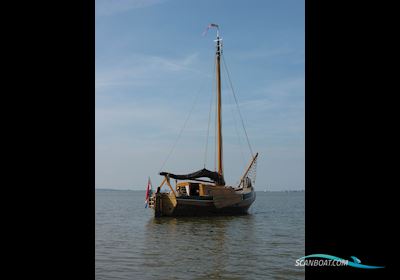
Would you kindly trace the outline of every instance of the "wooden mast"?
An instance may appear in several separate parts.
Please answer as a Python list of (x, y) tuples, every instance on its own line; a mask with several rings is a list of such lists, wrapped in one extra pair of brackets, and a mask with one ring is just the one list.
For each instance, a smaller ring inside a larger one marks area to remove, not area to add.
[(222, 131), (222, 113), (221, 102), (222, 104), (221, 97), (221, 82), (220, 63), (220, 59), (222, 51), (221, 40), (219, 36), (219, 30), (217, 25), (216, 53), (216, 64), (217, 94), (217, 116), (218, 146), (218, 174), (222, 176), (223, 176), (223, 154)]

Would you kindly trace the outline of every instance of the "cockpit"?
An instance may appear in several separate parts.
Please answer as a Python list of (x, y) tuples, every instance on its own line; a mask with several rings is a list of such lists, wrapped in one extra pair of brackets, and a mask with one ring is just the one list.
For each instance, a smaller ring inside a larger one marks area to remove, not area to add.
[(177, 196), (200, 196), (200, 185), (199, 183), (191, 182), (181, 182), (176, 185)]

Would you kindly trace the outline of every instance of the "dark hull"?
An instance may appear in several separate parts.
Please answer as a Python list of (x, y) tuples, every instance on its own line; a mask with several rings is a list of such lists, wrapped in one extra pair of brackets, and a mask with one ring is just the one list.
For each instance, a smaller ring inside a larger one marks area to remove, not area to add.
[(167, 216), (173, 217), (186, 216), (212, 216), (235, 215), (246, 215), (248, 212), (248, 210), (254, 201), (256, 196), (254, 191), (242, 195), (242, 201), (233, 205), (221, 208), (217, 208), (214, 203), (213, 199), (196, 199), (180, 198), (176, 198), (176, 202), (177, 202), (175, 207), (169, 207), (170, 211), (156, 211), (155, 214), (156, 217)]

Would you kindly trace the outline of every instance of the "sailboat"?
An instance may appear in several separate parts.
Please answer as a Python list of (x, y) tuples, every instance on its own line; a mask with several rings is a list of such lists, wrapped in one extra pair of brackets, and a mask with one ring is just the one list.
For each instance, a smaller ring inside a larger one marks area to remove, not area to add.
[[(249, 208), (256, 199), (256, 194), (254, 188), (255, 178), (251, 178), (255, 171), (258, 153), (253, 154), (237, 185), (233, 186), (226, 185), (224, 176), (223, 161), (222, 121), (221, 112), (222, 101), (221, 98), (221, 72), (222, 40), (219, 35), (219, 26), (216, 24), (210, 24), (207, 28), (215, 28), (217, 32), (216, 41), (216, 51), (215, 56), (217, 91), (217, 115), (216, 119), (217, 133), (217, 170), (212, 171), (205, 168), (188, 174), (179, 175), (168, 172), (161, 172), (158, 174), (164, 177), (161, 183), (149, 198), (149, 208), (153, 209), (155, 217), (170, 216), (197, 216), (246, 214)], [(160, 191), (164, 185), (168, 186), (168, 191)], [(175, 179), (175, 187), (172, 186), (171, 179)]]

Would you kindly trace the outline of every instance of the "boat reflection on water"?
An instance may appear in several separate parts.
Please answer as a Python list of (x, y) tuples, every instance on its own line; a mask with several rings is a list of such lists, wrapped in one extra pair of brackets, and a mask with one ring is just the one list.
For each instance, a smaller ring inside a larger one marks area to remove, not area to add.
[[(242, 263), (242, 269), (249, 269), (248, 265), (256, 246), (254, 242), (254, 219), (253, 215), (237, 216), (196, 217), (196, 218), (187, 217), (173, 218), (175, 217), (152, 218), (147, 222), (146, 229), (142, 265), (148, 273), (148, 277), (167, 279), (185, 278), (186, 274), (198, 275), (198, 279), (219, 279), (224, 276), (236, 280), (234, 273)], [(243, 247), (243, 242), (247, 242), (249, 246)]]

